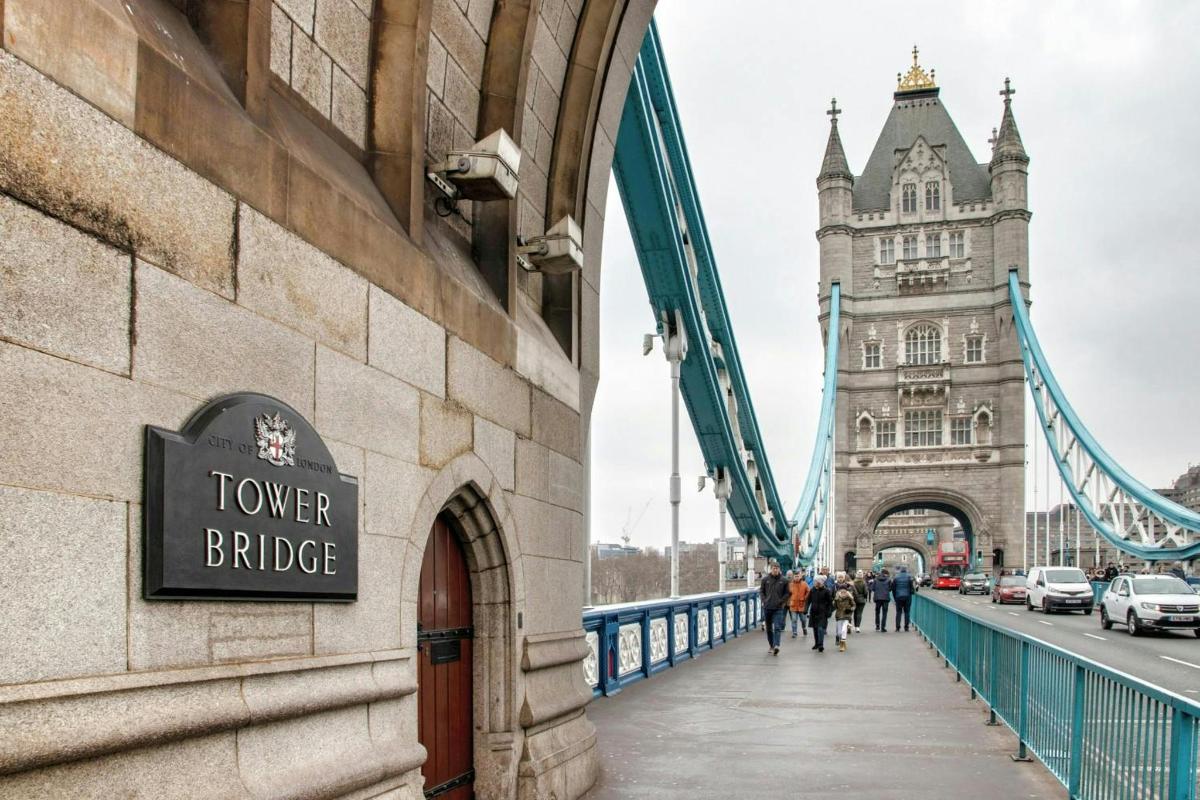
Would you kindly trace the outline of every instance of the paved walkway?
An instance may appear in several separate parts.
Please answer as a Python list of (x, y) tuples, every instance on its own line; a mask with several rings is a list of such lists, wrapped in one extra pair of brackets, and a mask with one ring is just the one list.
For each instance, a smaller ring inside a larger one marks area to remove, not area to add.
[(810, 650), (811, 640), (785, 638), (779, 657), (768, 654), (764, 634), (758, 632), (705, 654), (702, 658), (628, 687), (618, 696), (594, 700), (587, 710), (598, 730), (602, 773), (588, 800), (644, 798), (752, 798), (756, 800), (818, 796), (850, 800), (1026, 798), (1063, 798), (1066, 792), (1039, 763), (1012, 763), (1016, 737), (1005, 727), (986, 727), (986, 712), (914, 632), (881, 634), (865, 631), (852, 637), (845, 655), (828, 644), (824, 655)]

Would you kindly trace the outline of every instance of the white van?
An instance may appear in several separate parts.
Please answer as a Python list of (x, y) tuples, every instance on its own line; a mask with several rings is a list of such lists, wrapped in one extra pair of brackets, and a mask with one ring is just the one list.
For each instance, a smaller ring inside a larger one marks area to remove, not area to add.
[(1070, 567), (1037, 566), (1029, 571), (1026, 581), (1026, 604), (1028, 611), (1039, 607), (1045, 614), (1055, 610), (1079, 610), (1088, 615), (1092, 615), (1094, 608), (1094, 590), (1081, 569)]

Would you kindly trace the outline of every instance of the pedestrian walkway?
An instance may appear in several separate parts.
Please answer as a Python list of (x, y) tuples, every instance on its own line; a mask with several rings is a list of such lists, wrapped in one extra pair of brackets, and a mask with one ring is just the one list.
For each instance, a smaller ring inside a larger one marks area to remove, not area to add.
[(1064, 790), (1039, 763), (1013, 763), (1016, 738), (1006, 727), (987, 727), (985, 710), (914, 632), (881, 634), (865, 631), (851, 637), (847, 654), (837, 653), (830, 635), (824, 655), (810, 651), (811, 639), (791, 639), (787, 632), (779, 657), (770, 656), (760, 631), (705, 654), (701, 659), (630, 686), (619, 695), (594, 701), (587, 710), (598, 731), (601, 772), (588, 800), (618, 799), (781, 798), (836, 796), (840, 800), (910, 798), (925, 800), (976, 798), (1061, 798)]

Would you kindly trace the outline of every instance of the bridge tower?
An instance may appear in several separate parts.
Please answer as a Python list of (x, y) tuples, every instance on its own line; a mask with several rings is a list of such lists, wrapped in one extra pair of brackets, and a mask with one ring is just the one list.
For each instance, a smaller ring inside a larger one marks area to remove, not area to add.
[(1012, 90), (1006, 78), (1000, 131), (993, 130), (991, 163), (977, 163), (942, 102), (933, 71), (922, 69), (914, 46), (912, 67), (898, 79), (893, 106), (861, 175), (852, 174), (839, 134), (836, 100), (830, 110), (831, 129), (817, 184), (820, 202), (821, 323), (827, 338), (830, 284), (841, 282), (842, 304), (836, 428), (834, 562), (866, 568), (877, 550), (895, 543), (877, 524), (896, 512), (922, 508), (957, 518), (979, 566), (986, 570), (1020, 563), (1024, 498), (1024, 386), (1007, 287), (1008, 271), (1015, 267), (1028, 288), (1028, 161), (1012, 111)]

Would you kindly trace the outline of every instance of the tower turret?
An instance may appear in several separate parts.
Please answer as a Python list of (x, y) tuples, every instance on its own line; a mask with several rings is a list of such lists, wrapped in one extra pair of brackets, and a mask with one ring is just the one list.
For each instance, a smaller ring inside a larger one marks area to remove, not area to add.
[(839, 280), (849, 286), (852, 260), (851, 249), (852, 230), (849, 226), (852, 210), (854, 177), (849, 167), (838, 130), (838, 117), (842, 112), (833, 98), (827, 114), (831, 117), (831, 127), (823, 160), (817, 180), (820, 228), (817, 232), (821, 253), (822, 296), (827, 295), (831, 281)]
[(1012, 95), (1016, 93), (1011, 87), (1011, 81), (1006, 77), (1001, 95), (1004, 99), (1003, 115), (999, 131), (993, 139), (993, 150), (989, 170), (995, 213), (995, 279), (997, 286), (1007, 280), (1008, 270), (1015, 265), (1019, 270), (1022, 281), (1028, 281), (1028, 226), (1029, 218), (1027, 187), (1029, 158), (1025, 150), (1012, 109)]

